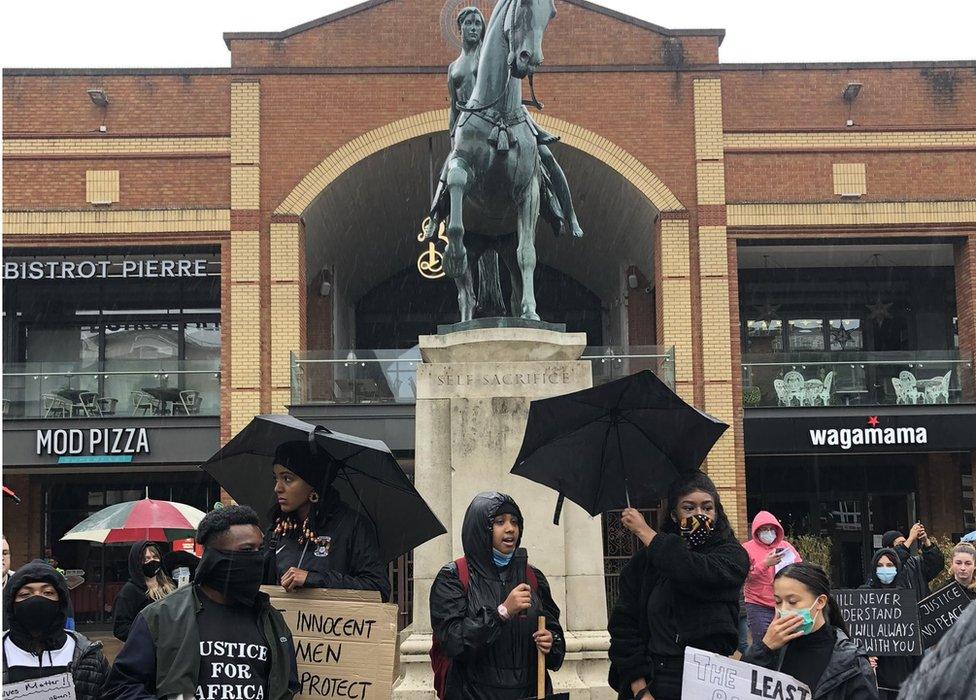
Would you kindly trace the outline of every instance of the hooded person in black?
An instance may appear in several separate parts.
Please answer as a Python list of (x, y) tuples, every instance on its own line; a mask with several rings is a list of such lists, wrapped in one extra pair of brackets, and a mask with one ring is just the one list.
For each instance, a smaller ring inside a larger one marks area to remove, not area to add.
[(9, 631), (3, 635), (3, 684), (43, 678), (67, 672), (71, 674), (77, 700), (98, 700), (109, 671), (100, 643), (93, 643), (80, 633), (64, 629), (70, 596), (65, 578), (48, 564), (36, 559), (12, 574), (3, 592), (3, 607), (4, 619), (9, 622)]
[(271, 513), (272, 525), (265, 538), (269, 551), (265, 572), (265, 584), (281, 584), (288, 591), (301, 588), (322, 588), (378, 591), (384, 601), (389, 600), (391, 589), (386, 563), (379, 557), (379, 545), (375, 529), (369, 520), (347, 506), (332, 485), (338, 473), (339, 464), (325, 454), (314, 454), (307, 440), (284, 443), (277, 448), (273, 461), (277, 504)]
[[(944, 556), (940, 548), (930, 540), (922, 523), (916, 523), (910, 530), (907, 538), (897, 530), (887, 531), (882, 537), (882, 547), (894, 549), (904, 566), (904, 571), (899, 573), (902, 582), (909, 584), (901, 586), (913, 588), (919, 601), (931, 593), (929, 583), (941, 573), (945, 566)], [(912, 554), (912, 547), (917, 541), (919, 554)]]
[(628, 507), (622, 514), (622, 523), (641, 540), (643, 545), (619, 575), (619, 595), (609, 619), (611, 669), (608, 681), (622, 700), (652, 697), (656, 700), (680, 699), (684, 649), (689, 646), (724, 655), (731, 655), (738, 645), (739, 597), (749, 569), (749, 556), (735, 537), (714, 484), (707, 476), (697, 471), (678, 480), (669, 488), (668, 505), (659, 533), (651, 528), (639, 511)]
[[(873, 555), (868, 581), (861, 587), (867, 589), (908, 589), (913, 590), (918, 582), (917, 571), (905, 560), (901, 559), (897, 550), (889, 547), (880, 549)], [(899, 689), (906, 678), (911, 675), (921, 662), (921, 656), (885, 656), (876, 658), (876, 671), (881, 700), (889, 699), (893, 700), (897, 697)]]
[[(549, 585), (541, 570), (531, 567), (538, 586), (534, 592), (528, 584), (527, 563), (524, 557), (515, 555), (523, 533), (521, 512), (511, 496), (487, 491), (476, 496), (467, 509), (462, 526), (461, 537), (470, 583), (465, 591), (455, 562), (445, 565), (437, 575), (429, 593), (432, 628), (441, 650), (451, 661), (443, 697), (453, 700), (516, 700), (535, 696), (537, 685), (537, 649), (550, 645), (545, 657), (546, 669), (553, 671), (560, 669), (565, 653), (565, 639), (559, 621), (560, 612), (552, 597)], [(499, 531), (508, 552), (499, 551), (493, 544), (494, 530)], [(537, 632), (539, 615), (546, 617), (546, 633)], [(547, 672), (546, 684), (547, 694), (553, 691)]]
[[(119, 592), (113, 606), (113, 633), (116, 638), (124, 642), (127, 638), (133, 621), (140, 611), (150, 603), (173, 591), (175, 587), (162, 571), (158, 549), (152, 541), (140, 540), (133, 543), (128, 556), (128, 568), (130, 579)], [(146, 561), (146, 549), (152, 549), (155, 564)], [(153, 579), (153, 591), (149, 587), (149, 579)]]

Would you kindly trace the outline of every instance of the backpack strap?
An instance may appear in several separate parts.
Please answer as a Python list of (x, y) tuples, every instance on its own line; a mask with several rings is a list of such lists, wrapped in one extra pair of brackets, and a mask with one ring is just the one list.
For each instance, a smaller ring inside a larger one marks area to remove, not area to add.
[[(467, 595), (470, 585), (470, 571), (466, 557), (462, 557), (454, 561), (456, 567), (459, 580), (464, 591)], [(526, 581), (530, 586), (533, 591), (537, 591), (539, 587), (538, 580), (534, 568), (528, 564), (526, 567)]]
[(454, 561), (457, 571), (459, 580), (466, 595), (467, 594), (470, 586), (470, 571), (466, 557), (462, 557)]

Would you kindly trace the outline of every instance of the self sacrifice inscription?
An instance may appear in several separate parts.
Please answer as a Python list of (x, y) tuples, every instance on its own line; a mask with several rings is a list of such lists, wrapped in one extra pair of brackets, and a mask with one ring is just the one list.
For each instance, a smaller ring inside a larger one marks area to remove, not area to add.
[(564, 369), (541, 371), (519, 371), (496, 373), (466, 373), (444, 372), (435, 375), (434, 380), (438, 386), (443, 387), (459, 386), (457, 387), (474, 386), (490, 387), (495, 386), (531, 386), (562, 385), (570, 383), (573, 378), (570, 372)]

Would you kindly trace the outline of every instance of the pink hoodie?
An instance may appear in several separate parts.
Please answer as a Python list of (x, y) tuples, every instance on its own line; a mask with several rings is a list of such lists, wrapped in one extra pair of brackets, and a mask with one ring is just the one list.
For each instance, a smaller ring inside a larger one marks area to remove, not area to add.
[[(768, 607), (775, 607), (775, 602), (773, 596), (773, 580), (776, 571), (774, 567), (766, 567), (763, 562), (770, 551), (777, 548), (783, 548), (794, 552), (796, 562), (802, 562), (800, 555), (792, 545), (784, 539), (784, 531), (778, 519), (768, 511), (760, 511), (755, 517), (752, 524), (752, 539), (742, 544), (750, 558), (750, 568), (744, 587), (744, 598), (747, 603), (762, 605)], [(771, 525), (776, 529), (777, 537), (771, 545), (764, 545), (758, 538), (757, 533), (760, 527)]]

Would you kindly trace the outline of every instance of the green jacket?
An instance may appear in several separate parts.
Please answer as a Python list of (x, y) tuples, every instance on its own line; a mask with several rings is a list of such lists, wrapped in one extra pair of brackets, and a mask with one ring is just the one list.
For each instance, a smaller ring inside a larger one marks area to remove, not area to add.
[[(200, 636), (195, 616), (203, 609), (195, 586), (187, 586), (144, 608), (140, 615), (145, 620), (155, 653), (155, 689), (151, 694), (158, 698), (179, 695), (192, 698), (198, 686)], [(268, 700), (292, 700), (299, 688), (292, 635), (280, 613), (271, 606), (268, 596), (262, 593), (258, 597), (259, 622), (269, 645), (271, 662)], [(134, 697), (124, 691), (115, 693), (109, 691), (108, 696)], [(139, 643), (130, 636), (125, 646)]]

